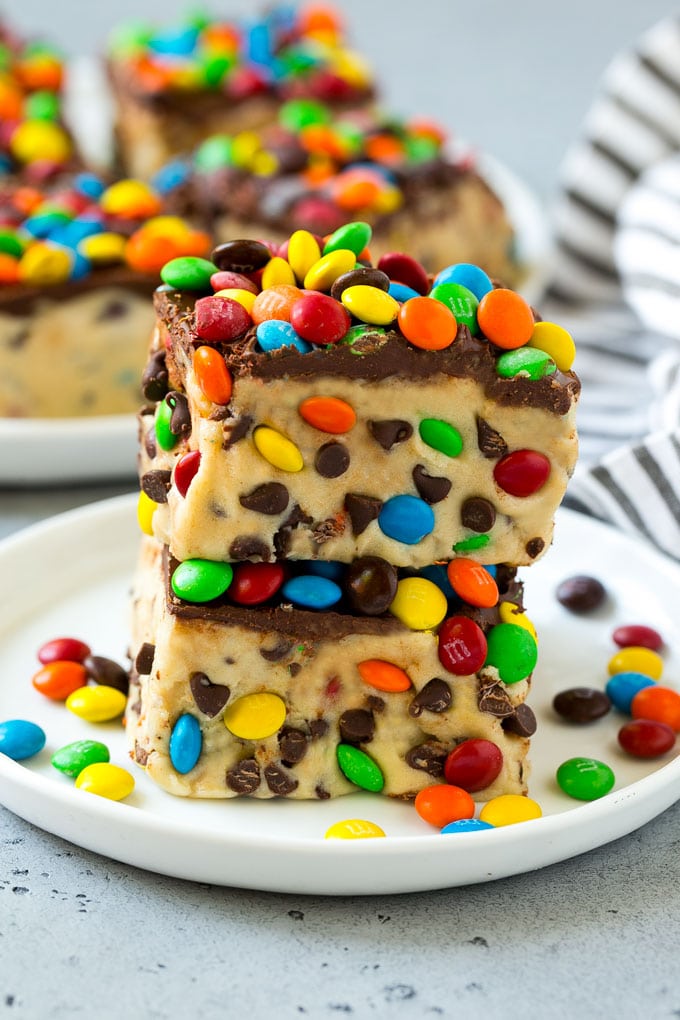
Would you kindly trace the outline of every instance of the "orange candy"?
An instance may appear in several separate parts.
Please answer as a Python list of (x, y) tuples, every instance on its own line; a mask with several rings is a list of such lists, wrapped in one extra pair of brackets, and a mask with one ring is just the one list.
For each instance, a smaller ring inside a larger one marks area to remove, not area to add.
[(671, 727), (676, 733), (680, 732), (680, 694), (671, 688), (655, 685), (639, 691), (633, 698), (631, 704), (631, 714), (634, 719), (645, 719), (663, 723)]
[(380, 186), (375, 180), (362, 177), (350, 177), (346, 175), (347, 179), (338, 178), (334, 191), (334, 198), (339, 207), (349, 212), (369, 208), (374, 205), (380, 193)]
[(356, 413), (349, 404), (338, 398), (317, 396), (308, 398), (301, 403), (298, 409), (301, 416), (306, 422), (321, 431), (333, 434), (342, 434), (351, 430), (356, 422)]
[(23, 106), (23, 94), (9, 82), (0, 80), (0, 116), (3, 120), (12, 121), (18, 120), (21, 118)]
[(463, 557), (459, 557), (450, 561), (447, 567), (447, 575), (450, 583), (457, 595), (473, 606), (488, 608), (495, 606), (499, 598), (498, 588), (495, 580), (483, 566), (474, 560)]
[(37, 189), (27, 186), (17, 188), (12, 197), (12, 201), (17, 210), (23, 213), (28, 217), (44, 202), (44, 195)]
[(446, 784), (434, 784), (419, 791), (415, 798), (414, 804), (417, 812), (423, 820), (440, 829), (451, 822), (463, 819), (468, 819), (474, 817), (475, 805), (473, 799), (468, 792), (459, 787)]
[(397, 164), (403, 161), (404, 157), (404, 148), (402, 142), (392, 135), (376, 135), (367, 139), (365, 144), (366, 154), (369, 160), (384, 164)]
[(415, 346), (425, 350), (440, 350), (450, 346), (457, 334), (457, 322), (451, 310), (440, 301), (425, 296), (411, 298), (402, 304), (398, 316), (398, 324), (405, 337)]
[(70, 694), (86, 685), (87, 679), (87, 672), (84, 666), (77, 662), (57, 660), (42, 667), (32, 678), (32, 683), (35, 689), (45, 696), (56, 701), (65, 701)]
[(534, 327), (534, 318), (531, 308), (522, 296), (515, 292), (504, 288), (497, 288), (484, 295), (479, 304), (477, 311), (478, 325), (485, 336), (498, 347), (509, 350), (515, 349), (527, 344), (532, 335)]
[(357, 668), (363, 681), (376, 689), (393, 693), (406, 691), (412, 686), (410, 679), (404, 670), (387, 661), (375, 659), (359, 662)]
[(227, 405), (231, 398), (233, 385), (231, 374), (222, 355), (216, 349), (206, 346), (200, 346), (193, 353), (193, 370), (199, 385), (205, 397), (214, 403), (221, 405)]
[(289, 321), (292, 307), (302, 295), (302, 291), (298, 287), (288, 284), (279, 284), (268, 288), (257, 295), (251, 313), (253, 321), (256, 325), (271, 319)]
[(178, 256), (175, 243), (166, 237), (154, 236), (141, 229), (131, 236), (125, 245), (125, 260), (132, 269), (144, 273), (153, 273), (160, 272), (165, 263)]
[(326, 125), (317, 125), (306, 126), (300, 133), (299, 139), (303, 148), (310, 153), (322, 153), (334, 159), (342, 159), (346, 154), (347, 146), (343, 139), (331, 128)]
[(5, 285), (10, 285), (19, 282), (19, 261), (12, 256), (5, 253), (0, 253), (0, 284)]

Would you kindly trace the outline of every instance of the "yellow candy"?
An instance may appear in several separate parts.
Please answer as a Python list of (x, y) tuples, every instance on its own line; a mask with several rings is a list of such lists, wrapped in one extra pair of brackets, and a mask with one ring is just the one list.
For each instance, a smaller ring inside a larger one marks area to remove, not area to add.
[(135, 783), (133, 776), (126, 770), (110, 763), (98, 762), (85, 767), (78, 775), (75, 781), (76, 788), (113, 800), (119, 801), (130, 795), (134, 789)]
[(84, 720), (96, 723), (110, 721), (122, 715), (126, 705), (126, 696), (118, 689), (104, 685), (84, 686), (72, 692), (65, 701), (66, 708)]
[(250, 169), (256, 176), (271, 176), (276, 173), (279, 167), (279, 161), (274, 154), (264, 151), (257, 153), (252, 160)]
[(535, 323), (528, 346), (542, 350), (552, 358), (560, 371), (568, 371), (571, 367), (575, 358), (576, 348), (572, 337), (566, 329), (552, 322), (544, 321)]
[(289, 239), (287, 256), (288, 261), (297, 279), (303, 281), (308, 271), (321, 257), (321, 252), (317, 241), (310, 232), (303, 230), (296, 230)]
[(145, 535), (153, 536), (153, 527), (152, 522), (154, 513), (157, 508), (158, 504), (149, 497), (144, 491), (140, 491), (138, 500), (137, 511), (137, 518), (140, 529)]
[(517, 612), (517, 606), (513, 603), (509, 601), (502, 601), (499, 606), (500, 623), (511, 623), (524, 628), (530, 633), (536, 642), (539, 641), (536, 630), (530, 619), (522, 612)]
[(257, 450), (269, 463), (283, 471), (294, 473), (302, 470), (304, 464), (301, 452), (294, 443), (275, 430), (267, 426), (260, 426), (254, 430), (253, 439)]
[(231, 154), (231, 158), (236, 166), (243, 168), (249, 168), (254, 158), (261, 148), (262, 144), (260, 136), (256, 133), (251, 131), (242, 131), (234, 136), (232, 140)]
[(123, 261), (127, 242), (125, 236), (112, 232), (102, 232), (102, 233), (84, 238), (78, 245), (78, 251), (93, 264), (109, 264)]
[(270, 287), (280, 285), (288, 285), (295, 286), (297, 282), (295, 275), (291, 266), (288, 262), (279, 256), (274, 256), (266, 265), (262, 273), (262, 290), (266, 290)]
[(11, 137), (10, 148), (13, 156), (21, 163), (29, 163), (39, 160), (45, 160), (57, 163), (64, 163), (69, 159), (72, 150), (70, 140), (64, 130), (57, 124), (51, 121), (33, 120), (28, 120), (18, 125)]
[(404, 578), (398, 583), (396, 596), (389, 608), (391, 613), (395, 616), (407, 627), (414, 630), (431, 630), (439, 625), (447, 614), (447, 600), (440, 588), (432, 582), (424, 578)]
[(396, 319), (400, 308), (399, 304), (389, 293), (368, 285), (354, 285), (344, 290), (341, 296), (342, 303), (352, 315), (364, 322), (375, 325), (388, 325)]
[(371, 83), (371, 72), (370, 65), (361, 56), (354, 52), (345, 50), (336, 50), (329, 66), (332, 71), (355, 88), (364, 88)]
[(391, 186), (380, 191), (372, 204), (373, 212), (385, 215), (394, 212), (402, 206), (404, 200), (402, 192), (397, 188)]
[(46, 285), (62, 283), (69, 278), (72, 266), (72, 257), (66, 249), (51, 245), (47, 242), (37, 242), (29, 247), (22, 256), (19, 262), (19, 278), (23, 283), (31, 285)]
[(145, 233), (149, 236), (166, 238), (180, 241), (184, 240), (191, 229), (188, 223), (180, 217), (167, 215), (153, 217), (147, 220), (144, 224)]
[(542, 811), (538, 803), (530, 798), (516, 794), (506, 794), (494, 798), (486, 803), (482, 809), (479, 816), (480, 820), (488, 823), (496, 827), (501, 827), (542, 817)]
[(610, 660), (608, 664), (608, 673), (612, 675), (623, 672), (634, 672), (641, 673), (650, 678), (657, 681), (661, 678), (663, 670), (663, 660), (657, 653), (650, 649), (639, 646), (629, 646), (618, 651)]
[(325, 839), (339, 838), (340, 839), (361, 839), (381, 837), (385, 837), (385, 832), (377, 825), (369, 821), (361, 819), (348, 819), (334, 823), (326, 832)]
[(214, 297), (220, 297), (229, 298), (241, 304), (250, 315), (257, 295), (244, 289), (238, 288), (226, 288), (215, 293)]
[(223, 718), (226, 728), (237, 737), (247, 740), (260, 740), (270, 736), (281, 728), (286, 717), (286, 705), (278, 695), (263, 692), (243, 696), (226, 708)]
[(342, 275), (354, 269), (356, 262), (356, 255), (348, 249), (337, 249), (324, 256), (311, 266), (305, 276), (303, 285), (305, 289), (322, 291), (329, 290), (332, 284)]
[(160, 207), (160, 203), (156, 194), (149, 185), (141, 181), (133, 179), (126, 179), (117, 182), (109, 187), (102, 195), (100, 199), (100, 206), (105, 213), (112, 215), (128, 216), (153, 215)]

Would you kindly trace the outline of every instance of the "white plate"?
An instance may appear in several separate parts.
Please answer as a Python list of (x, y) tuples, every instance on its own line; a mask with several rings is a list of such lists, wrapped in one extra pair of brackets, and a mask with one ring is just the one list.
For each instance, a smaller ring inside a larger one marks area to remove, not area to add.
[[(327, 802), (259, 801), (188, 801), (161, 792), (127, 757), (122, 729), (116, 723), (93, 727), (36, 693), (29, 680), (37, 667), (36, 650), (46, 640), (65, 633), (86, 639), (97, 653), (125, 661), (127, 600), (137, 541), (133, 497), (123, 496), (52, 518), (0, 543), (0, 576), (11, 580), (12, 598), (8, 600), (0, 627), (1, 656), (0, 719), (24, 718), (41, 723), (49, 738), (45, 750), (25, 764), (0, 756), (0, 802), (27, 820), (78, 845), (123, 862), (168, 875), (216, 884), (294, 893), (353, 894), (408, 892), (474, 883), (530, 871), (581, 853), (633, 831), (680, 798), (680, 758), (644, 762), (626, 756), (618, 747), (615, 734), (625, 718), (617, 714), (586, 727), (572, 727), (559, 720), (549, 708), (555, 692), (573, 685), (604, 687), (615, 625), (642, 621), (656, 626), (667, 638), (666, 671), (671, 683), (679, 674), (676, 607), (680, 601), (680, 567), (606, 526), (566, 510), (559, 513), (556, 544), (546, 557), (525, 573), (528, 606), (540, 632), (540, 658), (530, 701), (540, 721), (533, 743), (530, 793), (543, 807), (542, 819), (494, 830), (444, 837), (420, 819), (412, 806), (362, 792)], [(129, 766), (137, 779), (134, 794), (118, 804), (79, 791), (49, 764), (52, 752), (69, 741), (95, 736), (109, 745), (113, 762)], [(597, 802), (579, 803), (560, 792), (553, 779), (558, 764), (575, 754), (597, 757), (612, 765), (618, 780), (613, 792)], [(557, 582), (576, 572), (598, 575), (612, 593), (607, 607), (584, 619), (570, 614), (553, 597)], [(324, 833), (334, 821), (359, 817), (380, 824), (388, 838), (352, 841), (324, 840)]]

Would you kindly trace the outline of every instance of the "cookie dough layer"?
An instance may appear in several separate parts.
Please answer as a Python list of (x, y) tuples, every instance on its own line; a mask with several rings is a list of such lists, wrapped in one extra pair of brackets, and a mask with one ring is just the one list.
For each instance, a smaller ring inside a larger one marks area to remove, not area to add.
[[(325, 799), (357, 790), (337, 766), (337, 745), (346, 743), (364, 752), (379, 766), (385, 781), (382, 794), (411, 799), (420, 789), (442, 779), (444, 757), (462, 740), (475, 737), (493, 741), (502, 751), (504, 762), (500, 776), (476, 797), (484, 800), (503, 793), (526, 793), (528, 738), (511, 731), (517, 710), (527, 695), (530, 681), (504, 686), (493, 669), (471, 676), (452, 676), (440, 664), (434, 633), (409, 631), (394, 619), (357, 617), (283, 609), (245, 609), (226, 605), (190, 606), (169, 595), (161, 547), (152, 539), (144, 539), (134, 591), (132, 648), (137, 660), (125, 721), (131, 755), (161, 787), (176, 795), (209, 798), (286, 796), (298, 799)], [(224, 713), (241, 697), (265, 692), (276, 695), (285, 703), (286, 718), (272, 735), (253, 740), (237, 737), (225, 726)], [(169, 754), (170, 736), (179, 718), (188, 713), (200, 724), (202, 747), (196, 766), (183, 775), (174, 768)], [(367, 659), (384, 659), (401, 667), (412, 680), (412, 690), (388, 694), (365, 684), (358, 673), (357, 664)], [(435, 679), (441, 682), (434, 697), (426, 686)]]

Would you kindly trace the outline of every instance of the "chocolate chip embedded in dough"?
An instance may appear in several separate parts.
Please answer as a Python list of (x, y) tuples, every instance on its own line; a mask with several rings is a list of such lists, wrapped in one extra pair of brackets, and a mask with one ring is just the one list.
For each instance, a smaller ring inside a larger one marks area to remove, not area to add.
[(444, 765), (450, 749), (443, 743), (432, 740), (412, 748), (405, 754), (405, 761), (411, 767), (417, 770), (424, 771), (434, 777), (441, 777), (444, 772)]
[(140, 482), (142, 491), (153, 501), (159, 504), (166, 503), (168, 498), (168, 494), (171, 484), (171, 470), (153, 470), (145, 473), (142, 477)]
[(138, 650), (134, 663), (135, 670), (141, 675), (149, 675), (153, 667), (153, 663), (155, 655), (155, 645), (145, 641)]
[(375, 733), (375, 723), (372, 713), (364, 709), (348, 709), (341, 716), (339, 720), (340, 733), (343, 741), (350, 744), (358, 744), (370, 742), (373, 738)]
[(151, 356), (143, 372), (142, 379), (142, 391), (146, 399), (154, 402), (162, 399), (167, 394), (169, 387), (168, 374), (165, 351), (159, 351)]
[(537, 721), (533, 711), (527, 704), (523, 703), (517, 706), (513, 714), (502, 721), (502, 726), (505, 731), (523, 737), (530, 737), (536, 732), (537, 726)]
[(411, 702), (408, 708), (408, 712), (411, 717), (416, 718), (420, 716), (424, 710), (439, 713), (447, 710), (452, 705), (452, 694), (449, 685), (443, 680), (439, 678), (433, 678), (421, 689)]
[(478, 533), (484, 533), (490, 531), (495, 523), (496, 511), (492, 503), (483, 497), (469, 497), (463, 504), (461, 508), (461, 522), (463, 526)]
[(435, 504), (445, 499), (451, 490), (452, 484), (450, 480), (444, 477), (430, 476), (422, 465), (417, 465), (413, 468), (412, 475), (415, 486), (421, 498), (430, 504)]
[(130, 308), (129, 303), (121, 299), (111, 299), (103, 305), (96, 316), (95, 321), (100, 322), (116, 320), (125, 317), (129, 314)]
[(543, 550), (545, 546), (544, 540), (541, 537), (537, 537), (527, 542), (525, 548), (527, 553), (532, 559), (537, 557)]
[(166, 395), (164, 399), (167, 405), (171, 408), (170, 431), (177, 436), (188, 436), (191, 432), (192, 426), (191, 417), (186, 396), (176, 391), (172, 391)]
[(301, 525), (309, 525), (313, 524), (313, 519), (310, 515), (306, 514), (298, 504), (295, 504), (287, 517), (283, 522), (273, 538), (273, 543), (276, 554), (278, 558), (283, 558), (287, 555), (290, 545), (292, 531)]
[(261, 656), (267, 661), (273, 663), (277, 662), (284, 658), (291, 650), (294, 642), (279, 637), (276, 644), (273, 648), (269, 649), (260, 648), (259, 651)]
[(315, 794), (318, 799), (322, 800), (326, 800), (330, 799), (330, 793), (319, 783), (315, 788)]
[(329, 519), (317, 522), (312, 529), (312, 536), (315, 543), (319, 545), (338, 537), (344, 533), (346, 525), (342, 518), (327, 518)]
[(254, 422), (254, 419), (248, 415), (243, 415), (242, 417), (233, 419), (226, 421), (223, 427), (223, 449), (228, 449), (244, 438), (245, 438)]
[(498, 682), (490, 685), (480, 687), (478, 694), (478, 707), (480, 712), (491, 714), (495, 717), (503, 719), (508, 717), (514, 714), (515, 708), (502, 687)]
[(268, 515), (277, 515), (283, 512), (288, 505), (290, 496), (286, 486), (278, 482), (270, 482), (258, 486), (250, 492), (239, 497), (240, 505), (249, 510)]
[(231, 542), (229, 549), (229, 559), (234, 561), (251, 560), (259, 559), (268, 563), (271, 559), (271, 551), (268, 544), (254, 536), (239, 536)]
[(274, 763), (266, 765), (264, 772), (265, 781), (271, 792), (278, 796), (286, 796), (293, 792), (298, 786), (299, 782)]
[(90, 655), (83, 660), (83, 665), (87, 672), (88, 678), (92, 683), (115, 688), (127, 695), (129, 688), (129, 676), (127, 671), (115, 660), (102, 656)]
[(389, 451), (394, 445), (408, 440), (413, 434), (413, 427), (408, 421), (397, 419), (385, 419), (383, 420), (368, 420), (368, 426), (369, 430), (374, 438), (384, 450)]
[(304, 757), (307, 751), (307, 747), (308, 739), (305, 733), (301, 730), (290, 727), (287, 727), (280, 732), (278, 736), (279, 748), (283, 764), (289, 766), (299, 763)]
[(386, 703), (384, 699), (376, 695), (369, 695), (366, 699), (366, 703), (372, 711), (380, 714), (385, 711)]
[(206, 674), (201, 672), (194, 672), (190, 679), (190, 688), (197, 707), (204, 715), (212, 718), (219, 714), (226, 704), (230, 695), (230, 690), (227, 685), (212, 683)]
[(323, 478), (337, 478), (346, 472), (350, 463), (350, 453), (343, 444), (336, 442), (329, 442), (318, 449), (315, 458), (315, 469)]
[(363, 556), (354, 560), (348, 568), (345, 583), (345, 590), (351, 606), (357, 612), (370, 616), (379, 615), (387, 611), (396, 596), (398, 581), (398, 570), (387, 561), (378, 556)]
[(144, 437), (144, 446), (147, 456), (152, 460), (156, 457), (157, 451), (157, 445), (154, 425), (152, 425), (147, 431)]
[(318, 719), (310, 720), (309, 725), (310, 733), (313, 740), (319, 739), (325, 735), (329, 729), (329, 724), (325, 719), (321, 718)]
[(234, 792), (241, 795), (248, 795), (253, 793), (260, 785), (260, 770), (257, 761), (253, 758), (248, 758), (240, 761), (226, 773), (226, 785)]
[(353, 533), (356, 536), (362, 533), (373, 520), (377, 519), (383, 506), (383, 501), (370, 496), (352, 493), (347, 493), (344, 502), (345, 508), (349, 514)]
[(477, 436), (478, 448), (484, 457), (490, 459), (500, 458), (506, 454), (508, 448), (506, 443), (502, 436), (495, 430), (482, 418), (477, 418)]
[(144, 748), (135, 740), (134, 749), (134, 761), (141, 766), (146, 766), (150, 752)]

